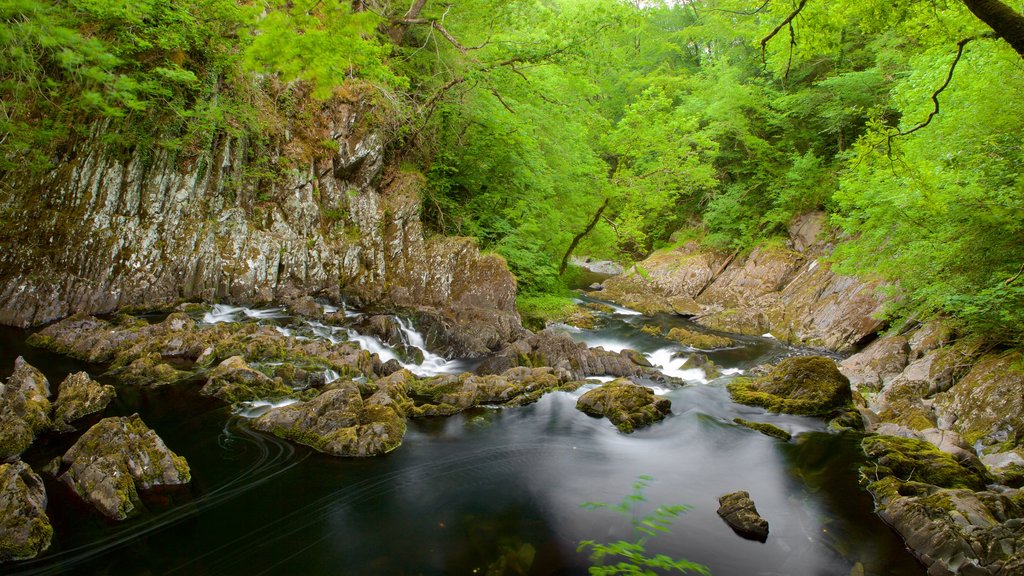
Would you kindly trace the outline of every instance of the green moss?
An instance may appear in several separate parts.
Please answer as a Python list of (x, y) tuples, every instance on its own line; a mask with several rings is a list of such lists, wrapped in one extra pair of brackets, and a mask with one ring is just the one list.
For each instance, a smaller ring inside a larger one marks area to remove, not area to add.
[(760, 378), (738, 378), (728, 385), (728, 389), (734, 402), (762, 407), (769, 411), (805, 415), (827, 415), (839, 410), (852, 408), (852, 393), (847, 379), (838, 370), (833, 360), (821, 357), (798, 357), (783, 359), (767, 376)]
[(710, 350), (728, 347), (733, 344), (731, 339), (724, 337), (688, 330), (681, 328), (674, 328), (669, 331), (667, 337), (690, 347), (703, 350)]
[(780, 428), (771, 424), (750, 421), (739, 418), (734, 418), (733, 422), (761, 433), (768, 436), (780, 439), (787, 442), (792, 438), (791, 434)]
[(972, 490), (982, 490), (990, 479), (980, 470), (972, 470), (963, 466), (952, 456), (940, 451), (929, 443), (916, 439), (876, 435), (865, 437), (861, 445), (865, 454), (873, 463), (862, 468), (862, 472), (868, 479), (879, 479), (891, 476), (903, 482), (915, 481), (944, 488), (964, 488)]

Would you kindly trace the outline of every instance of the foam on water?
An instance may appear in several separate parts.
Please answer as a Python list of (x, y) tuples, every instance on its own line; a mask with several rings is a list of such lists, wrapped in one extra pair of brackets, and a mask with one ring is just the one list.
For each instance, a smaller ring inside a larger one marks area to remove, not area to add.
[(739, 375), (744, 373), (743, 369), (735, 368), (728, 368), (721, 371), (722, 374), (727, 376), (734, 375)]
[(239, 416), (250, 419), (256, 418), (274, 409), (298, 403), (300, 401), (293, 399), (288, 399), (275, 402), (263, 401), (240, 402), (235, 408), (234, 413)]
[(699, 368), (683, 369), (682, 366), (687, 359), (684, 357), (672, 357), (679, 351), (678, 348), (670, 347), (661, 349), (645, 355), (649, 361), (663, 373), (668, 376), (678, 378), (691, 383), (699, 383), (703, 384), (709, 382), (703, 370)]

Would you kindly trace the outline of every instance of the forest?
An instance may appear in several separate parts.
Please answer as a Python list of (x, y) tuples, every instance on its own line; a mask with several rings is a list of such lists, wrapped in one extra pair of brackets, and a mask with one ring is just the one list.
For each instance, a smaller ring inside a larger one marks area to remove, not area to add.
[[(43, 172), (96, 127), (111, 150), (170, 149), (185, 163), (210, 149), (217, 133), (273, 138), (294, 100), (357, 93), (373, 101), (387, 130), (388, 149), (406, 169), (426, 175), (423, 216), (435, 233), (474, 236), (482, 249), (503, 255), (518, 281), (520, 311), (525, 315), (556, 316), (565, 305), (574, 270), (564, 265), (570, 253), (633, 264), (653, 252), (693, 240), (729, 253), (779, 241), (792, 217), (811, 210), (827, 210), (838, 245), (832, 258), (837, 271), (886, 282), (892, 320), (945, 317), (961, 331), (1007, 347), (1024, 344), (1024, 48), (1024, 3), (999, 1), (639, 0), (472, 0), (395, 2), (368, 0), (67, 0), (1, 0), (0, 41), (9, 49), (0, 66), (0, 175), (27, 168)], [(255, 165), (267, 179), (295, 167), (279, 159)]]

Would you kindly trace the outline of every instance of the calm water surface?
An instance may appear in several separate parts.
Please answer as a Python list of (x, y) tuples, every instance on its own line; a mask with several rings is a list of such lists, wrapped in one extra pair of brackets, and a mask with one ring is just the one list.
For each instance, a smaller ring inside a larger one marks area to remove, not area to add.
[[(4, 574), (166, 574), (197, 575), (484, 574), (502, 561), (508, 574), (586, 574), (588, 561), (575, 547), (582, 540), (610, 541), (631, 537), (629, 517), (581, 508), (583, 501), (618, 502), (641, 474), (653, 477), (639, 516), (663, 504), (686, 504), (693, 508), (674, 522), (671, 533), (648, 542), (648, 549), (706, 564), (716, 576), (787, 575), (847, 575), (860, 562), (869, 574), (901, 576), (925, 574), (896, 535), (871, 513), (872, 499), (857, 487), (858, 437), (826, 433), (820, 420), (773, 414), (731, 403), (725, 388), (729, 376), (707, 381), (692, 371), (678, 371), (692, 383), (682, 387), (658, 390), (672, 400), (672, 417), (631, 435), (620, 434), (607, 420), (590, 418), (574, 408), (583, 391), (551, 393), (532, 406), (507, 409), (479, 409), (452, 417), (411, 421), (403, 446), (387, 456), (362, 460), (332, 458), (248, 429), (246, 422), (218, 402), (199, 397), (197, 382), (149, 390), (120, 386), (118, 398), (104, 416), (139, 413), (173, 450), (189, 459), (194, 480), (187, 490), (149, 496), (149, 513), (120, 524), (104, 521), (50, 477), (46, 479), (56, 536), (52, 548), (38, 559), (4, 566)], [(574, 338), (615, 348), (629, 345), (658, 361), (683, 348), (638, 331), (644, 324), (687, 325), (677, 317), (648, 318), (624, 312), (610, 316), (601, 331), (572, 331)], [(85, 369), (98, 376), (103, 370), (26, 347), (23, 331), (0, 330), (0, 369), (7, 375), (18, 353), (45, 372), (54, 386), (70, 371)], [(740, 539), (716, 514), (718, 496), (739, 489), (749, 491), (771, 531), (766, 543)], [(799, 352), (767, 338), (742, 338), (736, 348), (708, 354), (720, 367), (743, 370)], [(24, 458), (37, 467), (68, 449), (74, 436), (42, 437)], [(776, 424), (799, 436), (785, 444), (731, 423), (735, 416)]]

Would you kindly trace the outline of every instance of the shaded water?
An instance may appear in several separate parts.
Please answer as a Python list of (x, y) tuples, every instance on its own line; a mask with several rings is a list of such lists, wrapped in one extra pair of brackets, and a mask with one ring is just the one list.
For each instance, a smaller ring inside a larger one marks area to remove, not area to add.
[[(173, 450), (189, 459), (194, 481), (185, 494), (161, 494), (149, 499), (150, 514), (112, 525), (84, 507), (52, 479), (46, 479), (56, 533), (52, 549), (36, 560), (3, 566), (6, 574), (181, 574), (194, 575), (323, 574), (482, 574), (499, 559), (527, 574), (586, 574), (588, 559), (575, 550), (580, 539), (607, 541), (630, 537), (629, 519), (607, 512), (581, 509), (584, 501), (619, 502), (639, 475), (653, 476), (640, 515), (662, 504), (689, 504), (693, 509), (675, 521), (671, 533), (650, 541), (648, 549), (706, 564), (716, 576), (781, 575), (846, 575), (860, 561), (870, 574), (917, 575), (925, 573), (892, 532), (873, 515), (871, 499), (856, 486), (857, 437), (824, 433), (820, 420), (767, 413), (731, 403), (724, 388), (728, 376), (706, 383), (699, 373), (687, 372), (691, 385), (664, 392), (673, 402), (671, 418), (631, 435), (619, 434), (607, 420), (590, 418), (574, 408), (581, 391), (552, 393), (531, 406), (499, 410), (475, 410), (449, 418), (412, 420), (403, 446), (387, 456), (361, 460), (328, 457), (248, 429), (245, 420), (217, 402), (198, 397), (196, 383), (153, 389), (119, 386), (119, 398), (105, 415), (139, 413)], [(614, 314), (600, 331), (572, 331), (574, 338), (611, 347), (630, 346), (658, 359), (683, 348), (638, 331), (643, 324), (685, 325), (680, 318)], [(738, 489), (748, 490), (772, 528), (766, 544), (740, 539), (716, 514), (718, 495)], [(8, 373), (16, 355), (22, 352), (56, 384), (70, 371), (96, 368), (27, 348), (20, 331), (0, 331), (0, 369)], [(798, 352), (767, 338), (739, 338), (739, 347), (707, 354), (721, 367), (742, 370)], [(735, 416), (774, 423), (800, 436), (785, 444), (731, 423)], [(25, 457), (36, 467), (64, 451), (74, 437), (43, 438)]]

